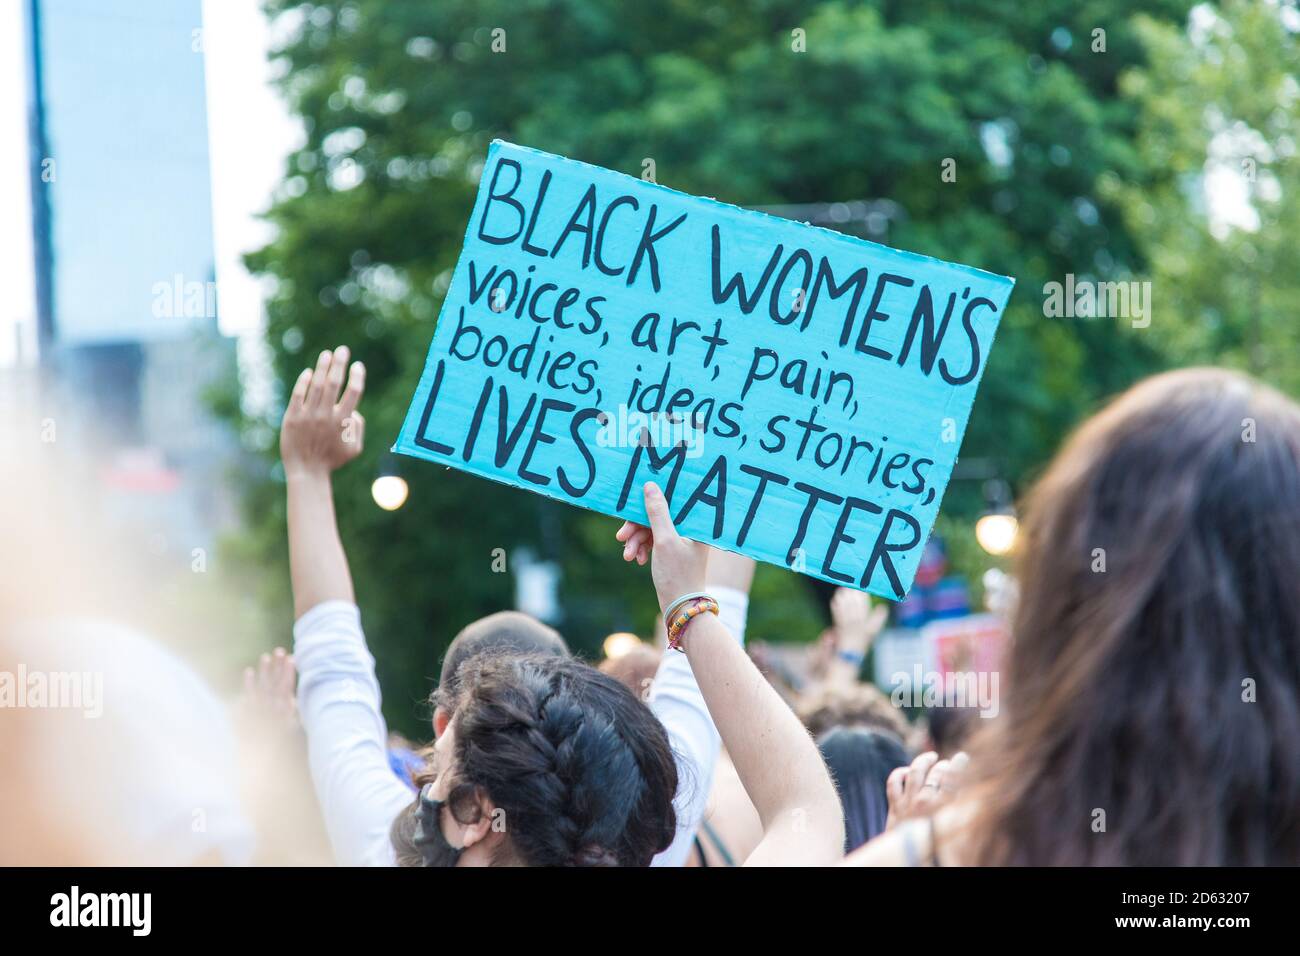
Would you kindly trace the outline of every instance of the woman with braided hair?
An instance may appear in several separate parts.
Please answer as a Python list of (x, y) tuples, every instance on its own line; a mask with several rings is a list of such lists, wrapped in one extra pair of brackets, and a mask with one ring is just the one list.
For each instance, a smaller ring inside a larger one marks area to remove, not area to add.
[(677, 770), (664, 728), (645, 704), (620, 682), (573, 658), (485, 653), (467, 663), (451, 723), (435, 744), (433, 766), (422, 780), (420, 798), (395, 821), (393, 836), (400, 865), (646, 866), (673, 841), (677, 831), (673, 800), (677, 787)]

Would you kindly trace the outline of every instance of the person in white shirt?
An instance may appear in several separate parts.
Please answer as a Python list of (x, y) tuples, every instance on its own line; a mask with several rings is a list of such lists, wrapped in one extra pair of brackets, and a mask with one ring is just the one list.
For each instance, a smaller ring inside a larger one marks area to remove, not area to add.
[[(287, 480), (290, 552), (296, 620), (294, 632), (300, 718), (307, 736), (313, 780), (337, 862), (346, 865), (393, 865), (398, 861), (390, 833), (404, 810), (415, 808), (408, 788), (391, 772), (386, 753), (386, 735), (373, 659), (366, 645), (346, 559), (336, 527), (330, 478), (333, 470), (355, 457), (363, 445), (364, 420), (356, 409), (364, 388), (365, 369), (342, 348), (322, 353), (315, 369), (305, 369), (295, 385), (282, 426), (281, 451)], [(654, 865), (683, 865), (707, 802), (720, 740), (685, 654), (665, 654), (647, 702), (664, 729), (676, 763), (675, 826), (672, 843), (654, 856)], [(502, 612), (469, 625), (449, 649), (435, 697), (434, 735), (442, 740), (449, 728), (461, 670), (479, 651), (504, 648), (520, 653), (563, 653), (563, 641), (552, 629), (518, 612)], [(723, 623), (742, 646), (753, 565), (749, 559), (718, 553), (709, 584)]]

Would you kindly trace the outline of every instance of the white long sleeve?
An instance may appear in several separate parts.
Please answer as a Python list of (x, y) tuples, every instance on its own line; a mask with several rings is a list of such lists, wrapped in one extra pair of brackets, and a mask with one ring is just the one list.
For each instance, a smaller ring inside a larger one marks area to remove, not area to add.
[[(678, 792), (674, 800), (677, 822), (677, 835), (670, 847), (653, 858), (652, 866), (683, 866), (688, 859), (698, 826), (707, 806), (721, 741), (685, 654), (671, 649), (665, 651), (651, 688), (650, 707), (665, 727), (675, 756), (679, 780)], [(713, 586), (708, 589), (718, 602), (720, 620), (743, 646), (747, 620), (748, 594), (733, 588)]]
[(337, 864), (349, 866), (395, 866), (395, 856), (389, 835), (392, 822), (413, 799), (413, 793), (393, 773), (387, 755), (387, 730), (380, 706), (381, 698), (372, 657), (366, 645), (357, 605), (343, 601), (327, 601), (312, 608), (294, 623), (294, 653), (298, 674), (298, 708), (307, 737), (311, 774)]

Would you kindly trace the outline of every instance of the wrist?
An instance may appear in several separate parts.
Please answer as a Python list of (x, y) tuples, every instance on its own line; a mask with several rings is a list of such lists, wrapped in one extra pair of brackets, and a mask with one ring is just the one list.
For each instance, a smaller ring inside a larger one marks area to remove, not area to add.
[(691, 624), (701, 616), (712, 615), (716, 617), (720, 612), (719, 606), (714, 598), (705, 594), (696, 592), (687, 595), (673, 602), (664, 615), (668, 647), (683, 652), (682, 638)]
[(329, 484), (331, 477), (331, 470), (326, 466), (320, 464), (306, 463), (285, 463), (284, 468), (286, 482), (295, 485), (310, 485)]
[(871, 645), (874, 635), (870, 633), (864, 628), (835, 626), (836, 644), (840, 648), (865, 654)]
[(673, 609), (674, 605), (678, 604), (684, 597), (693, 596), (702, 596), (707, 592), (703, 584), (695, 586), (683, 586), (675, 588), (671, 592), (657, 593), (657, 596), (661, 614), (668, 615)]
[(863, 658), (868, 652), (870, 648), (869, 642), (847, 641), (839, 641), (836, 646), (839, 652), (853, 654)]
[(860, 668), (864, 662), (866, 656), (864, 651), (847, 648), (841, 648), (836, 651), (836, 659), (855, 668)]

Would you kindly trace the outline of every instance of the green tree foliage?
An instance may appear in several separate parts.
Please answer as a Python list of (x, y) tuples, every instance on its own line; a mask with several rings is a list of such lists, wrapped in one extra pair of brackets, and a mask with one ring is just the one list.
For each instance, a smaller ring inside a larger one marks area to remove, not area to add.
[(1154, 308), (1150, 334), (1160, 350), (1184, 362), (1236, 365), (1294, 393), (1300, 389), (1300, 327), (1295, 318), (1300, 285), (1300, 164), (1296, 156), (1300, 125), (1300, 11), (1273, 3), (1231, 0), (1217, 8), (1201, 7), (1186, 32), (1159, 21), (1139, 20), (1139, 36), (1150, 51), (1149, 66), (1124, 76), (1124, 92), (1140, 106), (1140, 133), (1135, 146), (1152, 179), (1144, 188), (1107, 178), (1101, 188), (1121, 198), (1131, 228), (1150, 264)]
[[(340, 519), (393, 724), (411, 731), (445, 643), (463, 623), (511, 602), (511, 575), (491, 571), (492, 549), (526, 546), (564, 566), (565, 633), (589, 653), (611, 628), (648, 631), (654, 608), (643, 574), (616, 561), (612, 521), (424, 463), (402, 461), (412, 497), (396, 515), (374, 508), (367, 489), (416, 383), (463, 233), (488, 142), (496, 136), (641, 176), (651, 159), (659, 183), (748, 206), (888, 198), (904, 211), (890, 227), (889, 243), (1018, 277), (965, 442), (964, 455), (993, 458), (1014, 483), (1033, 473), (1078, 416), (1161, 361), (1149, 337), (1118, 333), (1114, 320), (1044, 319), (1041, 287), (1070, 273), (1123, 277), (1146, 266), (1120, 193), (1098, 188), (1106, 180), (1139, 186), (1151, 176), (1134, 105), (1119, 96), (1120, 76), (1145, 61), (1139, 26), (1127, 0), (929, 2), (925, 0), (671, 0), (655, 3), (591, 0), (342, 0), (310, 4), (268, 0), (287, 37), (278, 53), (284, 94), (307, 128), (270, 215), (278, 237), (248, 261), (274, 284), (267, 334), (277, 378), (287, 382), (323, 348), (346, 341), (369, 366), (368, 431), (373, 447), (336, 480)], [(275, 568), (264, 588), (284, 608), (282, 489), (271, 478), (273, 423), (253, 421), (247, 431), (267, 448), (268, 476), (251, 491), (246, 557)], [(754, 633), (772, 639), (810, 637), (820, 628), (808, 596), (781, 570), (764, 568), (757, 586)], [(1185, 0), (1151, 0), (1140, 31), (1180, 28), (1189, 5)], [(980, 507), (978, 485), (954, 481), (945, 513), (968, 516)]]

